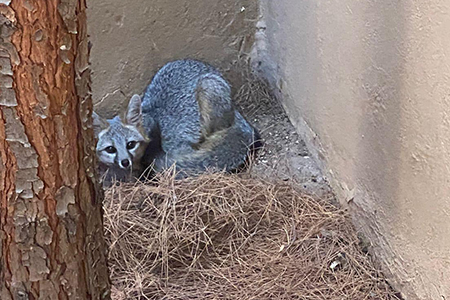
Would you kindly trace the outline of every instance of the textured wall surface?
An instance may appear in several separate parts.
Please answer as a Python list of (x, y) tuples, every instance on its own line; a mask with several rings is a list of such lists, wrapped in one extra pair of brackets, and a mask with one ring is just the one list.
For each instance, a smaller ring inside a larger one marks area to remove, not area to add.
[(254, 26), (257, 15), (257, 0), (135, 0), (131, 1), (115, 0), (88, 0), (88, 25), (93, 46), (91, 52), (91, 60), (93, 72), (92, 82), (93, 96), (96, 110), (108, 117), (124, 108), (132, 94), (142, 92), (157, 70), (170, 60), (188, 57), (205, 60), (222, 69), (233, 85), (237, 83), (239, 78), (235, 65), (240, 55), (245, 55), (253, 44)]
[(372, 242), (373, 250), (396, 287), (409, 299), (450, 299), (450, 39), (448, 31), (450, 27), (450, 4), (447, 0), (425, 1), (357, 1), (351, 0), (333, 1), (263, 0), (263, 12), (266, 24), (260, 23), (258, 36), (267, 36), (268, 44), (260, 43), (262, 50), (266, 45), (273, 60), (263, 61), (261, 65), (284, 98), (284, 102), (291, 119), (305, 136), (321, 161), (341, 199), (350, 205), (356, 223)]

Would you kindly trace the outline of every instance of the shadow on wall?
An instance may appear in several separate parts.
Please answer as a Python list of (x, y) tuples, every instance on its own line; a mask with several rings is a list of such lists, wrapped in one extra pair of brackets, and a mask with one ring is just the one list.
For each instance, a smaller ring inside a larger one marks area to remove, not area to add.
[[(365, 24), (367, 39), (364, 43), (368, 64), (367, 70), (362, 74), (363, 86), (368, 98), (364, 103), (365, 118), (361, 119), (360, 132), (365, 136), (359, 148), (360, 160), (368, 165), (364, 168), (358, 168), (357, 178), (369, 178), (364, 190), (373, 192), (361, 207), (368, 226), (363, 229), (369, 230), (374, 243), (374, 250), (390, 272), (395, 286), (405, 294), (407, 299), (428, 299), (445, 298), (444, 294), (448, 293), (448, 242), (442, 242), (448, 232), (449, 224), (446, 220), (448, 214), (441, 212), (448, 207), (442, 187), (449, 181), (441, 178), (447, 174), (440, 168), (446, 161), (444, 155), (437, 148), (446, 146), (440, 122), (439, 97), (448, 94), (448, 82), (443, 82), (449, 76), (445, 66), (439, 66), (439, 62), (446, 63), (443, 41), (449, 37), (441, 34), (446, 31), (444, 18), (440, 18), (450, 6), (441, 4), (414, 4), (407, 1), (393, 1), (385, 0), (372, 2), (368, 5), (365, 13), (369, 21)], [(445, 85), (445, 92), (438, 89)], [(431, 21), (435, 12), (436, 19)]]
[[(311, 150), (322, 148), (316, 144), (320, 140), (313, 138), (315, 134), (308, 128), (313, 128), (305, 116), (315, 116), (315, 105), (307, 105), (308, 102), (317, 104), (314, 100), (323, 85), (320, 84), (322, 68), (320, 58), (320, 47), (317, 10), (318, 3), (314, 1), (282, 1), (260, 0), (260, 8), (262, 19), (258, 24), (258, 30), (255, 43), (253, 59), (257, 58), (257, 62), (253, 61), (254, 67), (260, 76), (268, 82), (275, 96), (280, 99), (292, 123), (309, 145), (314, 145)], [(312, 152), (316, 162), (319, 163), (325, 160), (321, 152)], [(285, 25), (290, 24), (289, 28)]]
[[(392, 257), (395, 251), (391, 246), (391, 241), (396, 238), (388, 235), (392, 233), (400, 216), (398, 204), (399, 190), (399, 172), (401, 161), (401, 129), (402, 111), (401, 104), (404, 97), (405, 63), (406, 59), (404, 50), (405, 34), (405, 14), (403, 2), (385, 0), (383, 5), (373, 2), (366, 7), (365, 14), (367, 18), (365, 39), (362, 41), (364, 52), (367, 56), (364, 63), (367, 67), (361, 77), (363, 92), (367, 98), (360, 101), (363, 105), (359, 128), (362, 143), (358, 146), (359, 154), (358, 162), (365, 164), (356, 168), (356, 180), (363, 179), (370, 179), (360, 183), (365, 191), (369, 191), (373, 194), (363, 195), (357, 204), (356, 214), (361, 214), (365, 221), (364, 231), (368, 231), (373, 240), (373, 246), (377, 256), (389, 270), (402, 272), (396, 274), (404, 274), (401, 263)], [(402, 282), (395, 282), (400, 287)]]
[[(395, 213), (399, 187), (399, 170), (401, 147), (401, 102), (403, 95), (405, 67), (405, 59), (404, 54), (401, 50), (404, 42), (404, 26), (402, 22), (404, 18), (403, 3), (398, 1), (386, 1), (388, 5), (378, 5), (374, 3), (368, 6), (366, 12), (370, 23), (366, 25), (367, 33), (367, 38), (364, 42), (364, 50), (367, 55), (367, 71), (361, 75), (362, 86), (367, 98), (363, 100), (363, 117), (360, 121), (360, 134), (363, 138), (359, 150), (360, 160), (367, 165), (357, 168), (357, 178), (371, 178), (370, 182), (366, 183), (365, 189), (377, 194), (370, 198), (371, 204), (376, 203), (377, 207), (373, 211), (373, 224), (370, 228), (379, 238), (383, 233), (378, 231), (379, 216), (386, 221), (399, 214)], [(386, 248), (384, 242), (377, 245)], [(382, 204), (376, 202), (382, 200)]]
[(394, 201), (397, 197), (398, 185), (399, 178), (398, 173), (401, 149), (401, 101), (404, 96), (405, 64), (406, 59), (404, 49), (405, 30), (404, 26), (405, 14), (402, 2), (385, 1), (387, 5), (372, 4), (367, 7), (365, 13), (370, 21), (366, 26), (366, 39), (363, 43), (367, 66), (366, 72), (362, 74), (362, 87), (368, 98), (364, 103), (364, 117), (360, 121), (361, 134), (364, 138), (360, 148), (361, 161), (367, 162), (366, 168), (358, 168), (362, 171), (357, 177), (364, 178), (375, 177), (368, 190), (376, 191), (380, 193), (377, 198), (385, 200), (384, 207), (390, 211), (395, 208)]

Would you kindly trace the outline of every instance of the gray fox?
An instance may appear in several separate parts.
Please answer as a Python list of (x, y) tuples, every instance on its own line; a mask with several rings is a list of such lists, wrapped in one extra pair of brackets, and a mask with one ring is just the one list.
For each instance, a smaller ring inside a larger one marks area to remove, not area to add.
[[(110, 139), (116, 129), (112, 130), (113, 125), (120, 129), (121, 141), (122, 145), (131, 138), (140, 147), (146, 147), (144, 152), (136, 152), (131, 157), (140, 160), (141, 169), (151, 166), (153, 171), (159, 172), (175, 165), (178, 177), (199, 174), (207, 170), (216, 171), (236, 171), (243, 166), (248, 158), (260, 148), (262, 144), (258, 133), (235, 108), (231, 99), (231, 90), (229, 85), (218, 70), (206, 63), (194, 60), (178, 60), (168, 63), (159, 70), (144, 93), (142, 101), (138, 95), (133, 95), (128, 108), (127, 117), (124, 124), (117, 117), (110, 121), (109, 136), (101, 133), (105, 131), (96, 130), (98, 139), (97, 153), (100, 163), (104, 163), (102, 149), (99, 145), (110, 145), (104, 142), (105, 138)], [(129, 149), (123, 148), (117, 148), (117, 158), (121, 150), (126, 153), (113, 161), (122, 170), (124, 166), (119, 164)], [(133, 125), (140, 122), (134, 120), (141, 120), (144, 134)], [(100, 122), (95, 120), (94, 116), (94, 127)], [(129, 129), (126, 133), (122, 128)], [(125, 135), (133, 134), (132, 138)], [(141, 108), (137, 108), (139, 102)], [(118, 141), (119, 137), (114, 140)]]
[(103, 183), (107, 187), (114, 179), (121, 181), (128, 181), (135, 176), (139, 176), (142, 171), (141, 166), (141, 160), (148, 142), (147, 138), (142, 127), (141, 112), (141, 98), (135, 94), (130, 101), (124, 117), (117, 116), (109, 120), (104, 120), (93, 111), (93, 123), (94, 133), (97, 140), (96, 148), (96, 152), (98, 160), (98, 170)]

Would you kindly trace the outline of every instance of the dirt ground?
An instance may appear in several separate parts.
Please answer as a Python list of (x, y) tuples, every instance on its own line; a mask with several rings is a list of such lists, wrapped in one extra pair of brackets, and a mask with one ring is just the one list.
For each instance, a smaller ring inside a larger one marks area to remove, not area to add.
[(298, 186), (302, 187), (308, 194), (312, 194), (321, 198), (328, 197), (331, 191), (325, 179), (316, 163), (310, 155), (305, 143), (298, 134), (289, 119), (285, 111), (279, 102), (272, 94), (266, 84), (254, 75), (244, 67), (246, 74), (242, 76), (246, 80), (240, 88), (235, 97), (235, 102), (240, 110), (250, 123), (257, 128), (264, 142), (264, 147), (258, 154), (253, 166), (251, 172), (266, 179), (273, 179), (293, 182)]

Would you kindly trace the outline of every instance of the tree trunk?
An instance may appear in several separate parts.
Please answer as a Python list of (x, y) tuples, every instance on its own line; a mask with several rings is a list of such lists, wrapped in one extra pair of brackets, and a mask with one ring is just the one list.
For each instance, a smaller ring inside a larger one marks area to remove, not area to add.
[(0, 299), (109, 299), (109, 283), (101, 211), (101, 202), (94, 173), (95, 162), (91, 114), (92, 104), (90, 93), (90, 72), (88, 62), (88, 45), (86, 27), (86, 0), (0, 0)]

